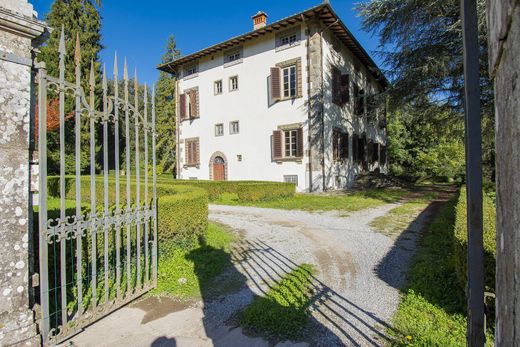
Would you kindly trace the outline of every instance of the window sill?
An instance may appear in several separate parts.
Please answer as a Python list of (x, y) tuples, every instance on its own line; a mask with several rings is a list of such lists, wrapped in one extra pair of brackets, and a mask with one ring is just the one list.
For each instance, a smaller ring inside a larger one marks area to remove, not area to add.
[(303, 97), (303, 95), (296, 95), (298, 96), (288, 97), (283, 97), (278, 100), (280, 102), (294, 100), (298, 99)]
[(275, 52), (278, 52), (298, 46), (301, 44), (301, 41), (297, 41), (297, 42), (291, 44), (287, 44), (278, 46), (275, 48)]
[(240, 59), (235, 61), (225, 63), (223, 67), (225, 68), (240, 64), (243, 62), (243, 58)]
[(184, 81), (192, 79), (198, 77), (199, 73), (197, 73), (187, 76), (184, 77), (183, 80)]
[(180, 120), (181, 123), (187, 121), (192, 121), (200, 118), (200, 116), (196, 117), (192, 117)]
[(195, 168), (200, 169), (200, 164), (185, 164), (184, 163), (183, 168), (187, 169), (188, 168)]
[(275, 162), (279, 164), (281, 164), (284, 162), (295, 162), (299, 164), (301, 164), (303, 161), (303, 157), (286, 157), (282, 158), (278, 158), (274, 159)]

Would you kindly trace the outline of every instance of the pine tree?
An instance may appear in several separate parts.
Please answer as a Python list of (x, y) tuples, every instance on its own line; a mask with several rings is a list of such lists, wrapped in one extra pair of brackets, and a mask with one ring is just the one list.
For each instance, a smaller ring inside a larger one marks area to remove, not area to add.
[[(176, 142), (176, 113), (175, 92), (176, 78), (165, 72), (161, 71), (156, 87), (156, 115), (157, 143), (158, 173), (175, 173), (175, 164), (176, 160), (175, 156)], [(170, 34), (166, 46), (166, 50), (161, 59), (162, 63), (170, 62), (180, 56), (180, 52), (177, 48), (174, 36)]]
[[(42, 48), (37, 59), (46, 63), (48, 76), (59, 77), (59, 54), (58, 50), (62, 28), (64, 33), (66, 53), (65, 58), (65, 81), (75, 83), (75, 69), (74, 54), (77, 37), (79, 39), (81, 50), (81, 61), (80, 65), (81, 75), (81, 85), (88, 96), (88, 85), (91, 62), (94, 62), (96, 85), (96, 93), (97, 107), (99, 107), (101, 99), (101, 81), (99, 53), (103, 47), (101, 43), (101, 17), (96, 6), (100, 4), (99, 1), (85, 0), (56, 0), (53, 4), (50, 11), (46, 16), (46, 21), (52, 29), (49, 39)], [(48, 129), (48, 167), (49, 173), (59, 173), (59, 163), (60, 159), (59, 146), (59, 132), (55, 129)], [(66, 173), (74, 173), (74, 141), (66, 141), (65, 155)], [(81, 166), (84, 173), (89, 166), (88, 139), (88, 131), (84, 129), (82, 134)], [(65, 123), (66, 139), (71, 139), (74, 135), (74, 122), (67, 119)], [(67, 96), (65, 106), (66, 115), (72, 112), (74, 101)], [(56, 91), (50, 88), (48, 97), (49, 106), (53, 103), (57, 97)]]

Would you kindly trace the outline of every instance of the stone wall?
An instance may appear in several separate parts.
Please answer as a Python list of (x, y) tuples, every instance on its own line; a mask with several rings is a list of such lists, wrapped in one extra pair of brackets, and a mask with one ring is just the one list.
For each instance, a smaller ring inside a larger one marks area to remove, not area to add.
[(496, 173), (497, 195), (497, 233), (496, 312), (496, 346), (520, 346), (520, 0), (488, 0), (489, 52), (491, 76), (494, 80), (495, 94), (496, 129)]
[(37, 21), (32, 6), (27, 1), (17, 0), (3, 0), (0, 4), (0, 255), (0, 346), (17, 345), (39, 345), (39, 341), (33, 312), (29, 306), (29, 283), (30, 245), (29, 226), (31, 222), (29, 186), (30, 182), (29, 147), (31, 104), (33, 47), (36, 41), (45, 31), (45, 26)]

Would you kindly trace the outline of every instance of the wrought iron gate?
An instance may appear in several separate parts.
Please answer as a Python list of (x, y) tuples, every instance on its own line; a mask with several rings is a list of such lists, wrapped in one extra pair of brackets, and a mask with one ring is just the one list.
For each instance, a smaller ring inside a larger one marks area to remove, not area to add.
[[(153, 90), (150, 105), (148, 91), (145, 85), (140, 106), (141, 95), (136, 75), (134, 79), (133, 92), (129, 87), (129, 80), (125, 58), (122, 98), (119, 94), (118, 64), (115, 56), (113, 83), (109, 86), (104, 66), (102, 80), (102, 100), (96, 101), (95, 65), (91, 62), (88, 97), (81, 86), (81, 53), (78, 38), (74, 54), (75, 68), (75, 84), (65, 81), (65, 42), (62, 28), (59, 50), (59, 78), (48, 76), (44, 64), (38, 68), (38, 108), (39, 197), (38, 222), (40, 288), (39, 301), (41, 308), (40, 326), (44, 345), (51, 345), (59, 342), (85, 326), (141, 295), (157, 284), (157, 224), (155, 104)], [(60, 138), (53, 155), (59, 155), (59, 173), (56, 177), (48, 176), (48, 147), (49, 122), (48, 116), (59, 113), (59, 124), (52, 135)], [(120, 148), (124, 146), (124, 158), (120, 157)], [(123, 169), (119, 166), (123, 159)]]

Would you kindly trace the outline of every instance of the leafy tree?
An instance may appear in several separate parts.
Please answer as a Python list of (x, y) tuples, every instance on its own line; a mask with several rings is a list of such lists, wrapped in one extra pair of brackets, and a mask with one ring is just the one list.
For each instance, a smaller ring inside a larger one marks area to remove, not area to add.
[[(99, 53), (103, 47), (101, 43), (101, 18), (96, 3), (99, 7), (99, 1), (83, 0), (56, 0), (53, 4), (50, 11), (46, 16), (46, 21), (52, 29), (49, 39), (41, 49), (37, 59), (46, 63), (47, 70), (49, 75), (55, 77), (59, 77), (59, 45), (62, 26), (64, 30), (66, 54), (65, 59), (65, 81), (75, 83), (75, 68), (74, 55), (76, 43), (76, 39), (80, 39), (81, 55), (80, 67), (83, 90), (88, 93), (88, 85), (91, 62), (94, 62), (94, 66), (96, 82), (96, 93), (99, 107), (101, 85)], [(66, 139), (65, 154), (66, 173), (74, 173), (74, 141), (69, 141), (74, 135), (74, 124), (73, 117), (68, 117), (74, 109), (72, 98), (66, 97), (65, 110), (67, 120), (65, 124), (65, 133)], [(49, 173), (58, 173), (60, 157), (59, 148), (59, 131), (55, 129), (48, 129), (48, 165)], [(84, 172), (89, 168), (88, 144), (88, 137), (87, 122), (83, 122), (81, 167)], [(56, 91), (51, 89), (49, 93), (49, 105), (53, 105), (57, 96)]]
[[(157, 143), (158, 173), (165, 172), (175, 174), (176, 125), (176, 109), (175, 96), (176, 78), (168, 73), (161, 71), (159, 77), (156, 87), (156, 115)], [(170, 34), (166, 46), (166, 50), (161, 59), (162, 63), (170, 62), (180, 56), (180, 52), (177, 48), (174, 36)]]
[[(460, 2), (456, 0), (439, 1), (433, 0), (370, 0), (358, 5), (364, 29), (379, 35), (381, 54), (387, 67), (386, 73), (393, 82), (388, 90), (391, 108), (398, 112), (409, 112), (413, 108), (412, 114), (417, 115), (427, 114), (431, 116), (436, 112), (440, 112), (438, 116), (420, 118), (419, 124), (433, 126), (430, 122), (441, 120), (458, 123), (457, 128), (461, 128), (463, 123), (464, 80), (462, 31), (460, 11)], [(488, 77), (487, 36), (485, 5), (485, 0), (477, 0), (478, 10), (478, 38), (480, 49), (480, 80), (483, 135), (483, 153), (484, 173), (489, 178), (494, 179), (494, 126), (492, 85)], [(462, 140), (460, 132), (450, 137), (455, 141), (451, 145), (455, 146)], [(416, 168), (411, 166), (404, 169), (413, 172), (417, 172)], [(420, 137), (412, 136), (410, 141), (421, 141)], [(444, 119), (444, 115), (448, 115), (453, 119)], [(421, 147), (423, 143), (417, 142), (416, 146)], [(411, 128), (415, 125), (407, 123)], [(392, 139), (397, 142), (402, 139)]]

